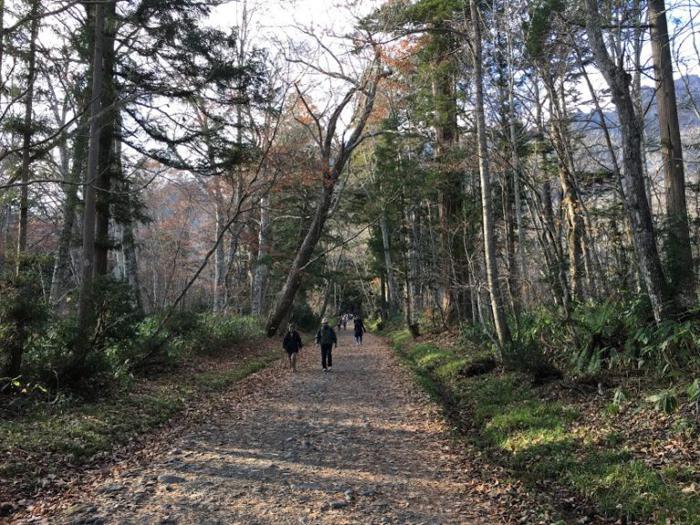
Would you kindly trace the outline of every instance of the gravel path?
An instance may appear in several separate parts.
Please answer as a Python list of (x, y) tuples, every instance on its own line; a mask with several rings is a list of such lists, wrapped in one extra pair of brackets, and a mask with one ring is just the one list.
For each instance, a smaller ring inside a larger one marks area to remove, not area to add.
[(320, 351), (314, 347), (304, 348), (296, 375), (278, 365), (260, 390), (243, 396), (207, 424), (172, 437), (169, 446), (146, 464), (128, 466), (95, 483), (71, 507), (48, 519), (50, 523), (189, 524), (414, 524), (507, 523), (507, 510), (498, 508), (498, 500), (483, 495), (483, 485), (468, 460), (450, 444), (446, 426), (435, 404), (415, 387), (407, 371), (399, 365), (391, 350), (379, 338), (367, 336), (363, 347), (355, 347), (348, 332), (341, 334), (339, 348), (334, 350), (334, 369), (330, 374), (320, 371)]

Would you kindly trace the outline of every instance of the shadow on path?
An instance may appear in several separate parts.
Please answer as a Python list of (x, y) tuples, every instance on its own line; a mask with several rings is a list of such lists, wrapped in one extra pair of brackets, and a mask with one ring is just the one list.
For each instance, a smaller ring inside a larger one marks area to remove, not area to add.
[(296, 375), (279, 365), (278, 376), (253, 395), (242, 398), (224, 414), (215, 414), (208, 423), (179, 436), (172, 436), (172, 449), (148, 464), (118, 472), (83, 497), (83, 505), (69, 514), (52, 519), (51, 523), (188, 524), (425, 524), (506, 523), (505, 512), (473, 490), (477, 481), (464, 469), (465, 459), (451, 449), (439, 410), (414, 386), (407, 372), (397, 365), (394, 355), (380, 339), (368, 335), (363, 346), (354, 346), (349, 332), (340, 332), (340, 347), (334, 351), (334, 371), (326, 374), (320, 370), (320, 351), (314, 347), (304, 348)]

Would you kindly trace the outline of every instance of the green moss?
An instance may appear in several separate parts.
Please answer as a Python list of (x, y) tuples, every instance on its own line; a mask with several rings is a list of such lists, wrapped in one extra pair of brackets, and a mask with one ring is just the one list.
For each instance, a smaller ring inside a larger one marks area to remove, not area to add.
[(411, 366), (419, 383), (434, 396), (439, 396), (452, 410), (460, 413), (459, 421), (471, 421), (476, 434), (471, 441), (488, 451), (499, 451), (493, 458), (504, 462), (520, 478), (537, 486), (545, 480), (558, 482), (596, 504), (601, 511), (612, 516), (665, 523), (700, 525), (700, 499), (693, 494), (685, 494), (680, 490), (697, 472), (657, 471), (632, 457), (624, 447), (624, 439), (618, 434), (610, 433), (601, 440), (597, 435), (581, 433), (581, 426), (574, 432), (572, 423), (581, 417), (576, 407), (560, 402), (540, 398), (539, 391), (531, 385), (531, 377), (519, 372), (490, 373), (472, 377), (463, 377), (459, 372), (484, 353), (465, 348), (461, 350), (447, 349), (424, 343), (411, 346), (399, 346), (399, 353)]

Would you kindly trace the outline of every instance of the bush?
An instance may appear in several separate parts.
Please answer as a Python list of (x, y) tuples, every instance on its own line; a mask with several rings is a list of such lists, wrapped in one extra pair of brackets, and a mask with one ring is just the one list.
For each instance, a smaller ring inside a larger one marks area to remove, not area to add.
[(303, 331), (315, 331), (320, 324), (321, 318), (314, 313), (310, 306), (305, 302), (301, 303), (295, 303), (292, 310), (290, 318), (290, 322), (295, 323), (297, 327)]
[[(681, 371), (696, 370), (700, 367), (700, 323), (695, 320), (676, 321), (671, 320), (655, 325), (647, 299), (634, 297), (630, 299), (612, 299), (602, 302), (578, 303), (568, 319), (559, 311), (549, 308), (542, 308), (522, 314), (516, 323), (512, 322), (514, 343), (511, 355), (504, 355), (505, 364), (515, 369), (530, 369), (548, 363), (573, 375), (596, 377), (611, 371), (632, 371), (637, 370), (652, 374), (671, 375)], [(462, 329), (462, 341), (483, 341), (484, 337), (475, 326)]]
[(0, 376), (4, 370), (13, 374), (17, 372), (16, 368), (21, 364), (23, 356), (34, 340), (44, 327), (48, 317), (48, 310), (45, 302), (41, 300), (42, 291), (39, 285), (40, 280), (31, 272), (12, 277), (7, 280), (0, 282)]

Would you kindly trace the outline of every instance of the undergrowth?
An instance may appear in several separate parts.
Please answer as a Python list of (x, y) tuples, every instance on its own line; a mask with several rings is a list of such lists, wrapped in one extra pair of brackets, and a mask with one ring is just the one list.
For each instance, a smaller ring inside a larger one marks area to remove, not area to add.
[(192, 373), (188, 370), (156, 380), (138, 379), (131, 385), (110, 391), (105, 397), (91, 403), (69, 395), (58, 397), (55, 403), (34, 404), (32, 409), (0, 420), (0, 457), (9, 458), (0, 465), (0, 478), (15, 479), (19, 488), (28, 492), (33, 490), (48, 476), (65, 474), (66, 465), (79, 465), (101, 454), (107, 454), (117, 446), (124, 444), (133, 438), (167, 422), (200, 397), (223, 391), (238, 381), (260, 370), (279, 358), (278, 351), (261, 351), (252, 357), (237, 359), (218, 369)]
[[(407, 330), (390, 333), (394, 348), (411, 367), (418, 381), (426, 390), (446, 404), (448, 411), (470, 437), (496, 461), (505, 463), (519, 477), (539, 490), (553, 482), (589, 502), (601, 512), (625, 520), (635, 519), (655, 523), (700, 525), (700, 500), (694, 492), (684, 493), (682, 476), (672, 476), (633, 458), (618, 435), (611, 432), (602, 437), (582, 421), (582, 410), (576, 403), (550, 398), (541, 387), (534, 385), (531, 367), (506, 365), (486, 373), (473, 374), (474, 364), (492, 358), (491, 350), (467, 341), (457, 347), (443, 348), (429, 342), (414, 343)], [(603, 314), (597, 319), (591, 318), (584, 327), (556, 334), (560, 341), (573, 341), (574, 334), (589, 334), (588, 340), (575, 341), (578, 349), (589, 345), (595, 333), (617, 334), (618, 321), (603, 322)], [(541, 337), (545, 329), (556, 332), (555, 327), (544, 317), (540, 317), (536, 328), (523, 323), (518, 337), (527, 337), (522, 330), (532, 330), (529, 336), (531, 341)], [(651, 330), (648, 341), (663, 339), (664, 330)], [(551, 359), (554, 346), (536, 354)], [(623, 366), (621, 361), (612, 361), (607, 367)], [(664, 356), (655, 356), (654, 361), (664, 361)], [(570, 370), (577, 370), (569, 358)], [(690, 479), (698, 474), (691, 468)]]

